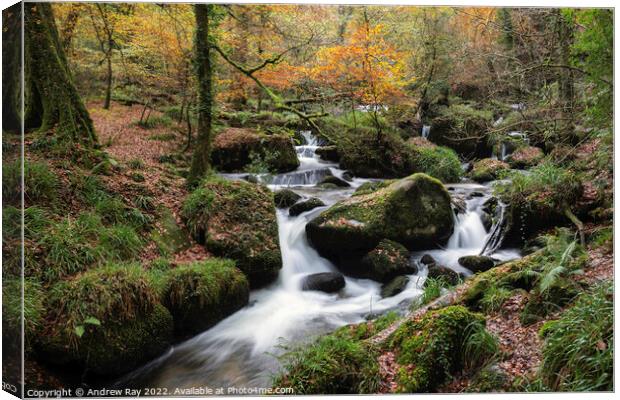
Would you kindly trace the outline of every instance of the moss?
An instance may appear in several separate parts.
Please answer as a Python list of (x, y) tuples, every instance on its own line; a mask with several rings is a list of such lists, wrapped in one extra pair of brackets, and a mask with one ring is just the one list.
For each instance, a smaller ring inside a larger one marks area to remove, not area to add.
[(130, 175), (131, 179), (135, 182), (144, 182), (146, 179), (142, 173), (138, 172), (132, 172)]
[(524, 325), (529, 325), (539, 321), (551, 313), (561, 310), (563, 306), (569, 303), (576, 297), (579, 292), (575, 285), (566, 280), (559, 280), (544, 293), (537, 290), (532, 291), (525, 306), (519, 316), (520, 322)]
[(435, 115), (430, 122), (431, 128), (429, 139), (434, 143), (452, 148), (459, 154), (467, 158), (476, 157), (484, 157), (490, 155), (490, 148), (484, 139), (479, 138), (484, 135), (493, 122), (493, 115), (491, 111), (477, 109), (469, 105), (459, 104), (455, 104), (449, 107), (436, 107)]
[(357, 188), (353, 194), (353, 196), (360, 196), (375, 192), (380, 189), (382, 189), (390, 185), (396, 181), (394, 180), (383, 180), (379, 181), (374, 181), (366, 182), (361, 185)]
[(290, 207), (289, 212), (290, 216), (296, 216), (308, 211), (312, 210), (315, 208), (326, 206), (321, 199), (315, 197), (310, 198), (310, 199), (297, 203)]
[(376, 359), (378, 355), (376, 351), (361, 341), (337, 335), (329, 335), (320, 338), (314, 343), (305, 348), (292, 351), (284, 355), (284, 373), (276, 378), (273, 383), (276, 387), (292, 387), (295, 394), (361, 394), (378, 392), (380, 385), (379, 367)]
[(484, 330), (485, 320), (480, 314), (473, 313), (461, 306), (452, 306), (429, 312), (417, 320), (409, 320), (402, 324), (389, 338), (387, 347), (396, 352), (396, 362), (401, 366), (397, 374), (398, 391), (407, 393), (430, 392), (464, 366), (463, 351), (469, 336), (480, 330)]
[(416, 174), (396, 182), (382, 189), (366, 195), (355, 196), (334, 205), (306, 225), (306, 232), (310, 241), (321, 255), (334, 261), (341, 267), (355, 271), (358, 261), (379, 243), (380, 239), (389, 239), (402, 244), (409, 248), (418, 248), (435, 245), (447, 239), (452, 232), (453, 226), (453, 218), (449, 194), (439, 181), (423, 174)]
[(83, 273), (70, 280), (62, 281), (51, 287), (46, 304), (47, 313), (45, 329), (39, 340), (38, 347), (39, 352), (48, 362), (61, 365), (84, 367), (97, 374), (106, 375), (116, 375), (129, 371), (159, 354), (168, 346), (172, 333), (172, 318), (167, 310), (158, 302), (156, 293), (149, 279), (139, 265), (109, 265)]
[(470, 174), (471, 179), (477, 182), (486, 182), (498, 179), (501, 171), (509, 170), (509, 165), (502, 161), (491, 159), (482, 159), (484, 160), (477, 161), (473, 164), (473, 168)]
[(362, 264), (367, 270), (364, 275), (374, 280), (386, 283), (397, 276), (415, 273), (415, 268), (410, 264), (409, 255), (409, 251), (402, 245), (396, 242), (390, 240), (384, 239), (362, 259)]
[(228, 181), (213, 177), (208, 179), (186, 199), (181, 213), (191, 234), (199, 243), (204, 244), (209, 251), (218, 256), (233, 259), (248, 278), (252, 287), (260, 286), (273, 281), (277, 276), (282, 264), (274, 202), (272, 192), (264, 186), (240, 181)]
[(262, 160), (268, 169), (279, 172), (286, 172), (294, 170), (300, 165), (290, 136), (282, 135), (266, 135), (251, 129), (230, 128), (220, 133), (214, 140), (212, 154), (213, 165), (224, 171), (243, 171), (253, 162), (252, 158)]
[(460, 181), (463, 173), (460, 160), (455, 151), (449, 148), (437, 146), (432, 147), (428, 146), (412, 146), (413, 153), (412, 157), (413, 169), (416, 172), (421, 172), (447, 183), (454, 183)]
[(388, 327), (397, 320), (399, 319), (399, 315), (395, 312), (392, 311), (378, 317), (378, 318), (357, 324), (347, 325), (336, 330), (332, 335), (343, 338), (357, 340), (365, 340), (370, 338), (382, 331)]
[(151, 238), (156, 244), (160, 254), (163, 256), (169, 256), (192, 246), (191, 238), (186, 229), (178, 224), (174, 216), (170, 210), (166, 209), (163, 210), (158, 224), (158, 228), (152, 231)]
[(224, 318), (246, 305), (249, 299), (249, 284), (244, 275), (235, 267), (235, 263), (231, 260), (212, 259), (180, 266), (169, 271), (166, 277), (163, 292), (163, 302), (173, 315), (175, 330), (179, 335), (184, 335), (196, 333), (206, 330)]

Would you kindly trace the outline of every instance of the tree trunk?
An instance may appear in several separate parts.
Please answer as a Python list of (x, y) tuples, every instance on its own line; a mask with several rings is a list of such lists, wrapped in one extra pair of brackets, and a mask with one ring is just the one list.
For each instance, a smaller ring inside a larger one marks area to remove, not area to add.
[(55, 132), (60, 141), (79, 143), (87, 147), (94, 147), (97, 143), (97, 138), (89, 115), (78, 93), (69, 70), (66, 57), (60, 42), (50, 3), (25, 3), (25, 52), (27, 97), (25, 121), (38, 123), (26, 128), (37, 128), (41, 131), (47, 131), (56, 126)]
[(4, 29), (2, 37), (2, 94), (3, 98), (2, 111), (2, 131), (21, 132), (21, 31), (22, 16), (21, 7), (21, 3), (18, 3), (2, 11), (2, 17)]
[(71, 8), (62, 26), (61, 31), (62, 42), (63, 48), (66, 53), (70, 53), (72, 41), (76, 26), (79, 18), (82, 5), (80, 4), (72, 4)]
[(107, 67), (106, 84), (106, 88), (105, 99), (103, 108), (105, 109), (109, 109), (110, 107), (111, 98), (112, 80), (112, 67), (111, 50), (110, 48), (110, 52), (111, 53), (106, 56)]
[(194, 4), (194, 10), (196, 22), (195, 47), (195, 66), (198, 85), (198, 119), (196, 143), (187, 183), (191, 187), (196, 186), (209, 170), (212, 137), (213, 101), (213, 63), (210, 45), (212, 40), (209, 25), (214, 6), (210, 4)]

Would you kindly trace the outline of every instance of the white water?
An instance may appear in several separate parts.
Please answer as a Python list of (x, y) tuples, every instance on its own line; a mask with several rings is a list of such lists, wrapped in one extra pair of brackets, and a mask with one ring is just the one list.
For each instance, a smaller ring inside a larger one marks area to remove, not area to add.
[(422, 128), (421, 136), (427, 140), (430, 134), (431, 126), (427, 125), (424, 125)]
[[(283, 353), (282, 344), (298, 344), (347, 324), (361, 322), (369, 313), (381, 313), (394, 309), (404, 310), (411, 301), (419, 296), (426, 273), (426, 268), (420, 268), (418, 275), (413, 275), (404, 291), (393, 297), (382, 299), (380, 295), (380, 284), (371, 280), (346, 278), (346, 286), (339, 293), (331, 294), (314, 291), (301, 291), (301, 282), (306, 275), (337, 270), (330, 262), (323, 258), (309, 245), (305, 233), (305, 224), (330, 205), (351, 195), (355, 188), (368, 180), (354, 178), (351, 188), (326, 190), (315, 187), (322, 175), (318, 171), (326, 169), (336, 176), (342, 176), (343, 171), (333, 164), (323, 162), (314, 153), (319, 144), (309, 133), (303, 133), (307, 144), (296, 147), (301, 164), (297, 172), (275, 176), (270, 185), (273, 190), (290, 185), (303, 197), (319, 197), (327, 206), (312, 210), (295, 217), (290, 217), (287, 210), (277, 210), (277, 216), (283, 265), (277, 281), (269, 286), (251, 293), (250, 304), (207, 331), (173, 348), (170, 352), (124, 378), (117, 385), (143, 387), (189, 388), (199, 386), (222, 387), (264, 387), (269, 385), (272, 374), (280, 367), (274, 355)], [(484, 245), (487, 234), (480, 220), (480, 205), (489, 197), (488, 188), (478, 185), (453, 185), (456, 192), (466, 194), (475, 190), (485, 191), (485, 195), (467, 200), (467, 212), (456, 219), (455, 231), (444, 250), (434, 250), (416, 253), (412, 257), (412, 263), (427, 252), (444, 265), (466, 272), (456, 261), (460, 256), (478, 254)], [(519, 256), (513, 252), (494, 253), (497, 258), (504, 259)], [(240, 178), (236, 175), (226, 175), (230, 178)]]

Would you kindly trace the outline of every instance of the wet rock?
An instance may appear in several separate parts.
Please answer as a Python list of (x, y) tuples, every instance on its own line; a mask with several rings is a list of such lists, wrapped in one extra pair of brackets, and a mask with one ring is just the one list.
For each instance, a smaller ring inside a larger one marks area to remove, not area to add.
[(337, 184), (329, 183), (321, 183), (323, 184), (319, 184), (316, 186), (322, 189), (330, 190), (339, 189), (339, 186), (335, 185)]
[(416, 273), (416, 269), (411, 263), (409, 257), (409, 251), (402, 245), (396, 242), (390, 240), (384, 239), (362, 259), (362, 263), (363, 270), (356, 271), (356, 275), (368, 278), (385, 283), (398, 276)]
[(301, 197), (301, 196), (289, 189), (284, 189), (274, 192), (274, 202), (277, 208), (286, 208), (290, 207), (296, 203)]
[(207, 250), (214, 255), (235, 260), (239, 269), (246, 275), (252, 288), (263, 286), (275, 280), (282, 265), (275, 205), (272, 192), (265, 186), (253, 184), (243, 181), (230, 181), (214, 177), (205, 181), (185, 199), (181, 215), (190, 233), (199, 244), (204, 244)]
[(436, 262), (436, 260), (429, 254), (424, 254), (420, 260), (421, 263), (427, 265), (435, 264)]
[(455, 271), (447, 267), (435, 264), (430, 264), (428, 271), (428, 278), (439, 279), (443, 279), (452, 286), (458, 284), (462, 277)]
[(331, 146), (326, 146), (318, 147), (315, 152), (321, 159), (328, 161), (338, 162), (340, 157), (339, 156), (336, 146), (330, 145)]
[(354, 176), (348, 171), (346, 171), (342, 174), (342, 178), (347, 181), (349, 182), (353, 181)]
[(390, 282), (382, 286), (381, 290), (381, 294), (382, 298), (392, 297), (402, 292), (406, 287), (409, 282), (410, 278), (407, 276), (398, 276), (390, 281)]
[(345, 280), (342, 274), (331, 272), (324, 273), (319, 273), (310, 275), (304, 278), (302, 285), (302, 290), (309, 291), (322, 291), (328, 293), (336, 292), (345, 287)]
[(350, 184), (344, 180), (339, 178), (335, 176), (327, 176), (318, 184), (320, 185), (329, 184), (333, 184), (339, 187), (350, 187)]
[(469, 256), (465, 256), (458, 259), (459, 264), (473, 272), (483, 272), (488, 270), (494, 267), (495, 263), (492, 258), (487, 256), (482, 256), (473, 255)]
[(479, 191), (473, 191), (475, 192), (471, 192), (469, 195), (470, 198), (480, 197), (484, 197), (484, 193)]
[(308, 239), (321, 255), (333, 261), (336, 265), (345, 270), (354, 272), (359, 269), (359, 261), (383, 239), (388, 239), (399, 243), (411, 250), (431, 247), (444, 243), (453, 232), (453, 215), (450, 196), (440, 181), (423, 174), (415, 174), (407, 178), (397, 181), (386, 187), (370, 193), (351, 197), (332, 206), (306, 225)]
[(213, 165), (222, 171), (231, 172), (241, 171), (253, 161), (251, 155), (258, 156), (268, 164), (270, 168), (278, 172), (286, 172), (294, 170), (300, 165), (291, 137), (284, 135), (267, 135), (253, 129), (245, 128), (228, 128), (215, 137), (211, 156)]
[(289, 210), (289, 216), (297, 216), (304, 212), (309, 211), (315, 208), (325, 206), (325, 204), (320, 199), (316, 198), (309, 198), (311, 199), (294, 204)]
[(491, 228), (493, 224), (492, 217), (488, 214), (484, 212), (480, 214), (480, 218), (483, 225), (486, 231), (488, 232)]
[(464, 196), (457, 195), (453, 195), (452, 198), (452, 203), (456, 212), (459, 213), (465, 213), (467, 209), (466, 200), (462, 197)]
[(257, 184), (259, 181), (257, 176), (253, 174), (250, 174), (243, 176), (243, 179), (248, 182)]
[(493, 215), (499, 203), (497, 198), (495, 197), (491, 197), (483, 203), (482, 208), (483, 211), (488, 214)]

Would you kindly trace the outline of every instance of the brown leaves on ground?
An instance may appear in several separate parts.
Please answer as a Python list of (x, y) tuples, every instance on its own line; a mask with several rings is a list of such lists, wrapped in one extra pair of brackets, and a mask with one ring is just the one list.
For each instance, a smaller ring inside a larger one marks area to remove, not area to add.
[(382, 379), (382, 384), (379, 393), (392, 393), (396, 392), (398, 385), (396, 381), (398, 372), (400, 365), (396, 362), (394, 352), (389, 351), (382, 354), (378, 357), (379, 373)]
[(487, 330), (498, 338), (501, 352), (506, 355), (498, 365), (507, 375), (512, 378), (532, 375), (540, 364), (541, 360), (541, 349), (542, 343), (537, 334), (544, 321), (542, 321), (526, 326), (522, 325), (519, 320), (519, 315), (527, 301), (527, 296), (523, 293), (517, 293), (508, 299), (502, 306), (501, 310), (488, 316), (487, 321)]

